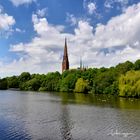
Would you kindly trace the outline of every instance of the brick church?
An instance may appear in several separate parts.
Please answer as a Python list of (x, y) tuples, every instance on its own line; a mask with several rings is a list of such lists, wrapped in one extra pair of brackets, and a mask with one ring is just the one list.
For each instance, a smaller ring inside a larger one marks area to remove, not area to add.
[[(62, 74), (65, 70), (69, 70), (69, 61), (68, 56), (67, 43), (67, 39), (65, 38), (64, 52), (62, 64)], [(81, 57), (80, 58), (80, 67), (77, 68), (77, 70), (79, 70), (84, 71), (88, 69), (88, 67), (84, 67), (84, 65), (83, 65)]]
[(62, 64), (62, 72), (66, 71), (64, 70), (69, 70), (69, 61), (68, 56), (67, 45), (67, 41), (65, 37), (65, 41), (64, 52)]

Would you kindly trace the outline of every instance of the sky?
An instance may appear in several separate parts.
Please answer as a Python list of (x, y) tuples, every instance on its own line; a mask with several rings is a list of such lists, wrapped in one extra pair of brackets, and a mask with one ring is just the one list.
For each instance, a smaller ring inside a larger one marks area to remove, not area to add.
[(134, 62), (140, 58), (140, 0), (0, 0), (0, 77), (15, 75), (19, 75), (23, 72), (38, 73), (45, 73), (57, 71), (61, 71), (61, 69), (65, 37), (67, 38), (68, 50), (70, 66), (71, 69), (79, 67), (81, 57), (85, 67), (111, 67), (128, 60)]

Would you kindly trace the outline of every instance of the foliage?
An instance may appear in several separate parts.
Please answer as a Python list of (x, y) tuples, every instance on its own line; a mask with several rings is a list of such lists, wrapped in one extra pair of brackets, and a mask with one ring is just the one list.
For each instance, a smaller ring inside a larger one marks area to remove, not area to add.
[(119, 87), (120, 93), (119, 91), (119, 96), (132, 97), (140, 97), (140, 71), (136, 71), (132, 70), (134, 71), (130, 71), (125, 74), (126, 75), (121, 75), (119, 79)]
[(126, 61), (126, 62), (118, 64), (116, 67), (116, 71), (120, 74), (125, 74), (126, 72), (134, 69), (134, 64), (132, 62), (128, 61)]
[(134, 69), (136, 70), (140, 70), (140, 59), (138, 60), (134, 63)]
[(7, 89), (8, 87), (7, 79), (5, 78), (1, 79), (0, 80), (0, 89), (3, 90)]
[[(104, 71), (103, 72), (99, 71), (96, 76), (93, 84), (92, 91), (96, 94), (104, 94), (102, 93), (107, 94), (114, 94), (114, 90), (117, 91), (115, 86), (114, 86), (116, 82), (117, 84), (117, 77), (118, 77), (117, 73), (114, 68), (109, 68), (111, 69), (107, 69)], [(116, 92), (115, 94), (117, 94)]]
[(31, 74), (28, 72), (24, 72), (20, 74), (22, 75), (17, 76), (13, 76), (1, 79), (0, 80), (0, 89), (15, 88), (20, 88), (20, 90), (24, 90), (43, 91), (53, 91), (74, 92), (89, 92), (93, 94), (110, 94), (128, 97), (139, 97), (140, 95), (140, 70), (140, 60), (138, 60), (134, 63), (128, 61), (119, 64), (115, 67), (106, 68), (102, 67), (103, 68), (97, 68), (81, 69), (83, 70), (77, 69), (73, 69), (65, 71), (61, 74), (58, 72), (53, 72), (46, 74)]
[(47, 91), (47, 88), (45, 87), (41, 87), (40, 86), (39, 91)]
[(11, 76), (13, 77), (9, 77), (7, 78), (8, 84), (8, 88), (19, 88), (19, 80), (18, 76)]
[(21, 82), (25, 82), (31, 79), (31, 76), (29, 72), (25, 72), (21, 73), (21, 75), (19, 77), (19, 81)]
[(78, 93), (87, 93), (88, 91), (88, 81), (83, 79), (84, 78), (79, 78), (76, 83), (75, 86), (75, 90), (74, 91)]
[(78, 77), (76, 75), (74, 71), (73, 73), (71, 73), (69, 74), (60, 81), (60, 91), (67, 92), (72, 92), (73, 91), (75, 87), (75, 83), (76, 83)]
[(45, 91), (43, 90), (50, 91), (59, 91), (59, 82), (61, 78), (61, 76), (59, 72), (54, 72), (56, 73), (48, 73), (44, 78), (41, 85), (40, 90), (41, 91)]
[(31, 91), (29, 90), (34, 91), (38, 91), (38, 90), (40, 87), (40, 81), (38, 79), (34, 78), (26, 82), (21, 84), (20, 89), (23, 90), (28, 90)]

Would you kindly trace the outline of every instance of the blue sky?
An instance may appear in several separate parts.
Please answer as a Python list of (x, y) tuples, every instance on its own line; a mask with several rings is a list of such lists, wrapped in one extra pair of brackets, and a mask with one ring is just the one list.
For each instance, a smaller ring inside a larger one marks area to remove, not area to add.
[(71, 68), (77, 68), (79, 65), (79, 59), (82, 57), (84, 65), (90, 67), (103, 67), (101, 66), (110, 67), (127, 60), (134, 61), (140, 58), (140, 13), (140, 4), (139, 0), (0, 0), (0, 77), (19, 74), (24, 71), (28, 71), (32, 73), (46, 73), (52, 71), (61, 71), (61, 63), (63, 54), (64, 38), (67, 36), (70, 65)]

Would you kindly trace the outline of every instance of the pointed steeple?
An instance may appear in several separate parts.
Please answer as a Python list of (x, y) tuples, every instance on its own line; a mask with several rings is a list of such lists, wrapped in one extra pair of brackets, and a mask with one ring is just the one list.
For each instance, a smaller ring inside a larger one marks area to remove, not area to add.
[(65, 37), (65, 41), (64, 52), (64, 57), (67, 57), (68, 56), (67, 49), (67, 39)]
[(82, 62), (82, 59), (80, 55), (80, 69), (82, 69), (82, 64), (83, 66)]
[(67, 45), (67, 39), (65, 37), (65, 41), (64, 52), (62, 66), (62, 72), (69, 69), (69, 62), (68, 58)]
[(67, 38), (65, 38), (65, 46), (67, 46)]

